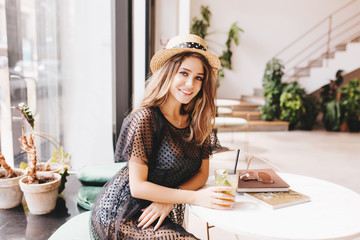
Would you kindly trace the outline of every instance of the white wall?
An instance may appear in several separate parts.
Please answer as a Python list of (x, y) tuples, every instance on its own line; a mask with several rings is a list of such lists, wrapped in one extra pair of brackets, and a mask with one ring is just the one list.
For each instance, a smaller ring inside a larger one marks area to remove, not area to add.
[(180, 34), (186, 34), (190, 32), (190, 14), (191, 0), (156, 0), (155, 13), (155, 52), (162, 49), (166, 47), (167, 42), (173, 37)]
[(157, 0), (155, 8), (156, 8), (155, 13), (155, 52), (165, 47), (167, 43), (172, 37), (178, 35), (178, 0)]
[(233, 47), (232, 70), (225, 70), (225, 77), (221, 82), (218, 92), (218, 98), (239, 98), (242, 94), (249, 95), (253, 95), (253, 89), (257, 87), (262, 87), (262, 78), (264, 71), (266, 62), (271, 59), (274, 55), (287, 45), (328, 15), (345, 4), (350, 1), (336, 0), (319, 0), (315, 1), (311, 0), (251, 0), (224, 0), (220, 1), (214, 0), (191, 0), (191, 18), (195, 17), (200, 17), (200, 9), (201, 5), (207, 5), (212, 13), (209, 32), (213, 33), (207, 37), (207, 42), (210, 49), (219, 56), (225, 47), (225, 42), (227, 38), (227, 33), (230, 27), (234, 22), (238, 22), (238, 26), (246, 30), (241, 36), (239, 47)]
[(79, 169), (83, 166), (113, 162), (112, 125), (112, 100), (111, 51), (111, 5), (111, 1), (95, 0), (78, 0), (74, 1), (70, 0), (61, 0), (60, 5), (61, 58), (63, 97), (62, 102), (64, 142), (65, 149), (72, 154), (72, 165), (74, 169)]

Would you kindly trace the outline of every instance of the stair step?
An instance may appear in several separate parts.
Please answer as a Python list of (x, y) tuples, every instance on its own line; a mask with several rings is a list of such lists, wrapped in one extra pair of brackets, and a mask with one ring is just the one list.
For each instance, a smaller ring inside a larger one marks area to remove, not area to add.
[(336, 51), (346, 51), (346, 48), (347, 44), (340, 44), (335, 47)]
[(233, 111), (257, 111), (259, 107), (260, 105), (261, 107), (261, 104), (247, 101), (241, 100), (240, 99), (240, 104), (232, 107)]
[(311, 75), (309, 74), (300, 74), (296, 73), (298, 74), (288, 75), (286, 76), (291, 79), (296, 79), (305, 77), (309, 77)]
[(360, 42), (360, 36), (359, 36), (355, 38), (350, 42)]
[(247, 95), (242, 95), (241, 100), (252, 103), (261, 104), (259, 105), (264, 105), (265, 103), (265, 101), (264, 96)]
[(243, 132), (248, 131), (252, 132), (259, 131), (288, 131), (289, 126), (288, 122), (278, 120), (274, 121), (253, 120), (248, 121), (248, 129), (245, 127), (219, 127), (216, 129), (220, 132)]
[(308, 66), (311, 67), (322, 67), (323, 65), (323, 60), (321, 59), (317, 59), (315, 60), (309, 61), (309, 62)]
[(295, 67), (294, 71), (295, 75), (309, 76), (310, 74), (310, 67)]
[(248, 119), (248, 116), (250, 121), (255, 120), (260, 120), (261, 114), (259, 111), (233, 111), (232, 114), (233, 117), (239, 117), (247, 119)]
[(263, 88), (254, 88), (254, 96), (263, 96)]
[(334, 58), (335, 56), (335, 52), (330, 52), (329, 54), (325, 53), (321, 55), (321, 58), (325, 59), (328, 58)]
[(293, 75), (286, 75), (282, 81), (284, 81), (285, 78), (286, 80), (286, 82), (292, 81), (296, 81), (300, 78), (306, 77), (310, 77), (309, 73), (308, 75), (303, 75), (295, 74)]
[(289, 122), (277, 120), (275, 121), (270, 121), (256, 120), (254, 121), (249, 121), (249, 131), (288, 131), (289, 127)]

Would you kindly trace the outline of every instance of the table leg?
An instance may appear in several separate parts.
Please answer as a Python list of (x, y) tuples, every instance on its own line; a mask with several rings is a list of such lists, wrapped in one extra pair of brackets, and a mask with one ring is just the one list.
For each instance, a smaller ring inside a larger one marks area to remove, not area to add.
[(210, 240), (209, 231), (209, 229), (215, 227), (214, 225), (209, 225), (207, 221), (206, 223), (207, 229), (207, 240)]

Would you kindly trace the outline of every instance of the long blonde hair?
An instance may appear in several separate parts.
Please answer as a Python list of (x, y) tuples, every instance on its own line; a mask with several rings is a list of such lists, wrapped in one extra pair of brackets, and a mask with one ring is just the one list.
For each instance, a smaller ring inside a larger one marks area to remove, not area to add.
[(205, 74), (201, 89), (197, 95), (187, 104), (183, 104), (181, 110), (181, 114), (188, 113), (191, 119), (190, 126), (190, 136), (185, 140), (190, 141), (194, 139), (196, 144), (200, 145), (203, 144), (206, 139), (210, 134), (213, 128), (216, 111), (215, 101), (218, 79), (218, 74), (217, 70), (212, 68), (204, 56), (198, 53), (190, 52), (183, 52), (175, 55), (166, 61), (166, 63), (157, 71), (147, 79), (143, 99), (139, 109), (141, 109), (153, 106), (160, 106), (167, 100), (172, 79), (175, 75), (180, 67), (181, 63), (187, 58), (192, 57), (200, 59), (204, 68), (204, 74)]

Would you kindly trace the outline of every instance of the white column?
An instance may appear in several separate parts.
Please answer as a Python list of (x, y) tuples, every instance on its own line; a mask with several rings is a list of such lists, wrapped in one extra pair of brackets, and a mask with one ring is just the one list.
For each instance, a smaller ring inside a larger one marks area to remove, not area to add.
[(13, 139), (12, 132), (11, 106), (10, 98), (10, 94), (9, 73), (8, 68), (5, 67), (0, 69), (0, 79), (1, 83), (0, 88), (0, 122), (1, 154), (5, 157), (6, 161), (10, 166), (14, 167)]
[(72, 157), (72, 165), (75, 170), (88, 165), (109, 163), (113, 162), (112, 123), (112, 83), (111, 42), (111, 1), (95, 0), (90, 1), (86, 0), (63, 0), (59, 1), (60, 9), (61, 56), (62, 82), (62, 110), (63, 114), (62, 118), (63, 124), (64, 140), (65, 150), (71, 153)]
[(145, 80), (146, 76), (145, 67), (145, 55), (146, 47), (145, 49), (146, 40), (145, 42), (146, 36), (146, 1), (140, 0), (133, 0), (133, 7), (133, 41), (133, 108), (137, 108), (141, 102), (145, 87)]
[(190, 0), (179, 0), (179, 5), (178, 10), (179, 8), (178, 27), (178, 34), (186, 34), (190, 33), (190, 20), (191, 22), (190, 15)]
[(156, 7), (155, 26), (156, 24), (155, 33), (155, 52), (165, 47), (168, 41), (174, 36), (178, 35), (178, 17), (179, 11), (178, 9), (179, 5), (178, 0), (156, 0)]

